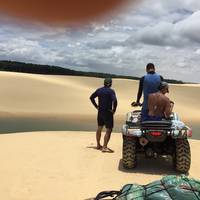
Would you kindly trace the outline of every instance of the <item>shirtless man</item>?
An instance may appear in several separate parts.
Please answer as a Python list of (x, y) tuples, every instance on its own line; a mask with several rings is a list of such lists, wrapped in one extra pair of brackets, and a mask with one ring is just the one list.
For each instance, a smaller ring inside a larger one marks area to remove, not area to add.
[(168, 83), (162, 81), (159, 87), (159, 91), (155, 93), (149, 94), (148, 99), (148, 118), (147, 120), (155, 121), (159, 121), (163, 119), (161, 118), (169, 119), (172, 112), (173, 107), (174, 103), (167, 97), (164, 95), (167, 93), (169, 93), (169, 88)]

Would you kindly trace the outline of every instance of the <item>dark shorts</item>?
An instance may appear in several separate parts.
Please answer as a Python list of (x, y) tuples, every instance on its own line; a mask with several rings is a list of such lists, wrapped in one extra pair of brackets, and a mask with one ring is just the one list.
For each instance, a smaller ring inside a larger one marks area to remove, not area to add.
[(141, 121), (147, 121), (148, 119), (148, 110), (143, 108), (142, 107), (141, 114)]
[(148, 116), (145, 121), (162, 121), (162, 117), (158, 116)]
[(106, 128), (112, 129), (113, 127), (113, 113), (112, 113), (108, 111), (102, 111), (98, 112), (97, 120), (98, 126), (104, 126), (104, 124)]
[(158, 116), (149, 116), (148, 114), (148, 110), (146, 109), (142, 109), (141, 114), (141, 121), (161, 121), (162, 119), (162, 117)]

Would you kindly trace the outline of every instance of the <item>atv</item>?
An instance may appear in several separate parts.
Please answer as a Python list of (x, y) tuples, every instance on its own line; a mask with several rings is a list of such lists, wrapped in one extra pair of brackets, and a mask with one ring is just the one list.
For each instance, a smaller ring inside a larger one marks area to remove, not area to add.
[(154, 121), (147, 121), (141, 122), (141, 110), (136, 110), (131, 112), (127, 113), (126, 121), (122, 128), (123, 144), (123, 152), (122, 159), (123, 167), (128, 169), (132, 169), (136, 167), (137, 163), (137, 159), (139, 154), (145, 154), (146, 157), (151, 158), (156, 158), (159, 156), (171, 156), (173, 161), (174, 166), (176, 171), (183, 173), (188, 173), (190, 168), (191, 160), (190, 146), (187, 138), (192, 136), (192, 130), (182, 122), (176, 113), (172, 113), (170, 120)]

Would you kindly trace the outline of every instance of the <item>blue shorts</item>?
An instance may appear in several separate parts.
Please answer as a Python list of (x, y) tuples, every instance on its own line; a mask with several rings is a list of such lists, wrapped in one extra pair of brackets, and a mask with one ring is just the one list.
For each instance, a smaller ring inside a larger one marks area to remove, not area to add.
[(146, 109), (142, 109), (141, 114), (141, 121), (161, 121), (162, 119), (162, 117), (158, 116), (149, 116), (148, 114), (148, 110)]
[(147, 121), (148, 117), (148, 110), (143, 108), (142, 107), (141, 114), (141, 121)]
[(144, 121), (161, 121), (162, 119), (162, 117), (158, 116), (147, 116), (146, 120)]

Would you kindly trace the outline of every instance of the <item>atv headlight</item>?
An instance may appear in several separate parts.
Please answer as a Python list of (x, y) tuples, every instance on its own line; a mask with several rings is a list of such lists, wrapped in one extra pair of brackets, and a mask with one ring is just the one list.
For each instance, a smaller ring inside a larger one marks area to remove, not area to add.
[(123, 135), (127, 135), (128, 133), (128, 126), (127, 125), (123, 125), (122, 128), (122, 133)]
[(175, 137), (179, 136), (179, 132), (180, 134), (179, 130), (175, 130), (174, 129), (173, 134)]

